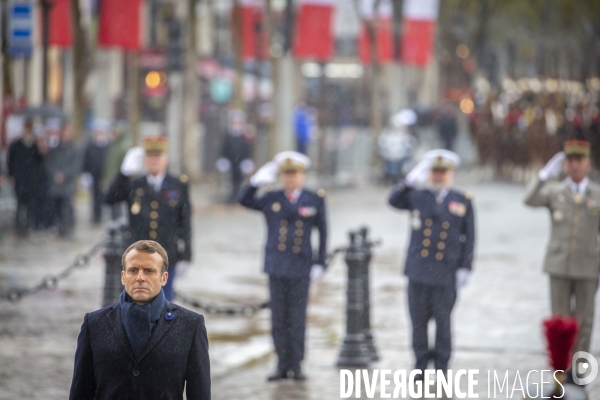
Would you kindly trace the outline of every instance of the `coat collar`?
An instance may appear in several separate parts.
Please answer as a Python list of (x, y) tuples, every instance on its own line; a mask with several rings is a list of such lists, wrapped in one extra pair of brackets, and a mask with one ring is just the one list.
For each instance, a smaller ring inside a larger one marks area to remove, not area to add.
[[(177, 316), (169, 320), (164, 317), (169, 312), (173, 312), (179, 308), (175, 304), (165, 300), (165, 305), (163, 311), (151, 336), (142, 353), (137, 361), (138, 362), (144, 358), (160, 341), (170, 329), (177, 320)], [(105, 315), (120, 345), (133, 362), (135, 363), (136, 361), (133, 351), (122, 323), (121, 314), (121, 308), (118, 302), (111, 306), (111, 310)]]

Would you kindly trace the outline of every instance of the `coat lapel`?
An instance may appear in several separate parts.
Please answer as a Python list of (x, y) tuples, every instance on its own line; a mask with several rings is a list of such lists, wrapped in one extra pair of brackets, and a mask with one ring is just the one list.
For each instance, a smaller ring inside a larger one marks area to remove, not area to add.
[(135, 362), (135, 357), (131, 346), (128, 339), (122, 323), (121, 314), (121, 307), (117, 304), (110, 312), (106, 314), (106, 317), (119, 343), (131, 359), (131, 360)]
[[(165, 306), (157, 323), (156, 327), (144, 349), (138, 361), (142, 360), (160, 341), (165, 335), (177, 320), (177, 307), (176, 305), (165, 300)], [(168, 312), (174, 312), (175, 317), (170, 320), (165, 319), (165, 314)]]

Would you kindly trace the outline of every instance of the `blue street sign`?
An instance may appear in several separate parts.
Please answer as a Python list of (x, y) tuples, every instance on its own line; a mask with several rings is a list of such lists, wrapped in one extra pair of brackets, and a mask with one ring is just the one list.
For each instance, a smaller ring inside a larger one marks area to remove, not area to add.
[(10, 5), (9, 11), (8, 34), (8, 54), (12, 57), (22, 56), (26, 57), (30, 57), (32, 53), (33, 21), (33, 8), (31, 2), (15, 2)]

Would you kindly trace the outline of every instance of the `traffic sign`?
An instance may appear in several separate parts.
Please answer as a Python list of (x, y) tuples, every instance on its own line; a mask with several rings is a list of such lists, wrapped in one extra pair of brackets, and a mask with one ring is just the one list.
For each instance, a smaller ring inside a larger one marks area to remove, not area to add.
[(21, 56), (30, 57), (32, 53), (33, 21), (33, 7), (31, 2), (20, 1), (12, 3), (9, 8), (8, 51), (9, 56), (16, 57)]

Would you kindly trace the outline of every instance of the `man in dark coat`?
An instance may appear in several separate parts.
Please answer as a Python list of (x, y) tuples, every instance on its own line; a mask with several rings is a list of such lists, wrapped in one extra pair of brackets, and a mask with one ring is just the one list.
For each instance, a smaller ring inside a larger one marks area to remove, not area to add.
[[(451, 314), (457, 295), (457, 290), (467, 282), (472, 266), (475, 238), (474, 213), (470, 193), (464, 194), (451, 188), (454, 167), (458, 165), (460, 158), (454, 153), (447, 150), (432, 150), (424, 155), (423, 160), (407, 175), (406, 179), (397, 184), (390, 195), (389, 202), (394, 208), (411, 211), (411, 223), (412, 233), (408, 249), (404, 273), (408, 278), (408, 297), (409, 311), (413, 328), (412, 343), (416, 361), (415, 369), (422, 371), (428, 368), (428, 363), (432, 358), (436, 370), (446, 373), (451, 353)], [(436, 325), (435, 349), (430, 350), (428, 345), (427, 324), (433, 317)]]
[(21, 138), (11, 143), (8, 153), (8, 175), (14, 184), (15, 193), (17, 200), (17, 209), (15, 217), (15, 230), (18, 236), (26, 236), (32, 224), (36, 228), (42, 228), (42, 217), (39, 211), (43, 209), (44, 205), (45, 172), (43, 162), (43, 157), (38, 148), (35, 137), (33, 133), (33, 126), (31, 121), (26, 121), (23, 130)]
[(235, 204), (244, 177), (244, 173), (252, 172), (254, 165), (251, 159), (251, 151), (250, 138), (247, 134), (246, 116), (243, 111), (235, 110), (229, 115), (230, 121), (228, 131), (223, 143), (221, 157), (218, 162), (218, 168), (225, 163), (226, 167), (222, 167), (223, 170), (231, 169), (231, 192), (228, 201)]
[(449, 100), (445, 100), (442, 106), (438, 121), (439, 134), (442, 141), (445, 149), (449, 150), (453, 149), (456, 137), (457, 137), (458, 129), (456, 114), (452, 104)]
[[(166, 137), (146, 137), (143, 142), (143, 148), (138, 147), (130, 149), (124, 159), (119, 173), (106, 193), (105, 201), (111, 205), (120, 202), (127, 202), (129, 211), (129, 225), (124, 233), (125, 245), (127, 246), (136, 241), (146, 239), (155, 240), (163, 244), (172, 263), (176, 266), (170, 273), (170, 277), (164, 289), (167, 300), (173, 301), (173, 283), (177, 273), (187, 269), (191, 256), (191, 208), (188, 192), (187, 175), (182, 175), (178, 178), (167, 173), (168, 162)], [(137, 177), (144, 167), (147, 171), (145, 176)]]
[(100, 223), (102, 219), (102, 208), (104, 195), (102, 185), (103, 177), (105, 170), (107, 150), (109, 142), (108, 137), (110, 126), (110, 121), (97, 119), (92, 124), (92, 138), (85, 151), (83, 166), (83, 172), (89, 177), (92, 194), (92, 205), (93, 211), (92, 218), (92, 222), (96, 224)]
[[(290, 375), (297, 380), (305, 380), (300, 366), (304, 356), (305, 331), (309, 284), (320, 277), (326, 266), (327, 224), (323, 189), (315, 193), (304, 188), (305, 170), (311, 161), (304, 155), (296, 152), (288, 151), (277, 154), (273, 162), (265, 164), (250, 180), (250, 185), (244, 188), (240, 194), (239, 201), (245, 207), (263, 212), (267, 223), (268, 233), (265, 254), (264, 270), (269, 276), (270, 304), (272, 319), (272, 335), (278, 359), (277, 371), (267, 380), (287, 379)], [(284, 190), (270, 191), (261, 196), (257, 196), (258, 187), (272, 183), (276, 180), (278, 171), (281, 172), (281, 179)], [(313, 227), (319, 231), (319, 250), (314, 258), (310, 239)]]
[(51, 215), (50, 220), (53, 227), (57, 229), (58, 233), (61, 237), (68, 237), (72, 235), (75, 223), (75, 217), (72, 203), (76, 187), (76, 177), (81, 169), (81, 154), (80, 150), (73, 141), (71, 127), (63, 125), (62, 121), (58, 120), (52, 120), (47, 122), (47, 128), (50, 138), (56, 138), (56, 133), (58, 133), (58, 141), (57, 145), (49, 150), (45, 160), (45, 167), (49, 182), (48, 196), (49, 196)]
[(146, 240), (134, 243), (123, 254), (122, 284), (126, 287), (118, 303), (85, 315), (77, 343), (73, 376), (69, 398), (73, 400), (158, 399), (183, 399), (184, 386), (187, 400), (211, 400), (210, 366), (207, 335), (203, 316), (167, 301), (162, 290), (168, 279), (168, 257), (164, 248), (157, 242)]

